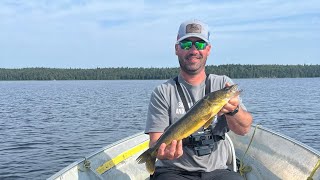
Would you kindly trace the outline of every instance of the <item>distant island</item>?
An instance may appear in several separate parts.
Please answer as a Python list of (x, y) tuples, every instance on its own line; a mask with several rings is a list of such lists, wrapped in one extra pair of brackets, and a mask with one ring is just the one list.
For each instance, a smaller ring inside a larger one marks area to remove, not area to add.
[[(168, 79), (176, 76), (179, 72), (179, 68), (131, 68), (127, 67), (109, 68), (82, 69), (76, 68), (45, 68), (38, 67), (34, 68), (22, 68), (14, 69), (0, 68), (0, 80), (73, 80), (131, 80), (135, 79), (139, 80), (156, 79)], [(320, 65), (251, 65), (229, 64), (224, 65), (210, 65), (206, 66), (206, 72), (221, 75), (226, 75), (232, 78), (291, 78), (314, 77), (320, 77)]]

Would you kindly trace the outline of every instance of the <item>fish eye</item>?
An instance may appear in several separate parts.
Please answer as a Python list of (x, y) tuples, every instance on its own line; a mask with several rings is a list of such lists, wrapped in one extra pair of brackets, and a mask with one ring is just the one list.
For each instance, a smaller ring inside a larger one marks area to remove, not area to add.
[(225, 87), (225, 90), (230, 90), (232, 86), (228, 86), (230, 87)]

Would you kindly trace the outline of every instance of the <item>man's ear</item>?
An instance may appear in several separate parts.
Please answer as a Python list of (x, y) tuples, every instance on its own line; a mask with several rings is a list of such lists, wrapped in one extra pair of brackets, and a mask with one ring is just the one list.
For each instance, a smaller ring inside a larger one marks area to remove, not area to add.
[(210, 44), (206, 47), (208, 48), (208, 52), (207, 55), (209, 56), (211, 53), (211, 44)]
[(177, 43), (175, 46), (175, 53), (177, 56), (178, 47)]

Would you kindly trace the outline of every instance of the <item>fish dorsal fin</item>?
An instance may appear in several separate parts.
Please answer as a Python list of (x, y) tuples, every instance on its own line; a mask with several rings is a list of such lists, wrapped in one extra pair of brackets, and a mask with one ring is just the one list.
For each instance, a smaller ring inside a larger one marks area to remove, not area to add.
[(207, 129), (212, 123), (215, 118), (215, 116), (211, 117), (210, 117), (208, 121), (205, 123), (204, 128), (205, 129)]

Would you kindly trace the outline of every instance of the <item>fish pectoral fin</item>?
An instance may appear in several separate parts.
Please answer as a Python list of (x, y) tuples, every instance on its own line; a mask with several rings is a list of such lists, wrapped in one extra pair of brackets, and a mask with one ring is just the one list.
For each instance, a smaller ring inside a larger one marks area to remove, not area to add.
[(211, 117), (210, 117), (208, 121), (205, 123), (204, 128), (207, 129), (212, 123), (215, 118), (215, 116)]

